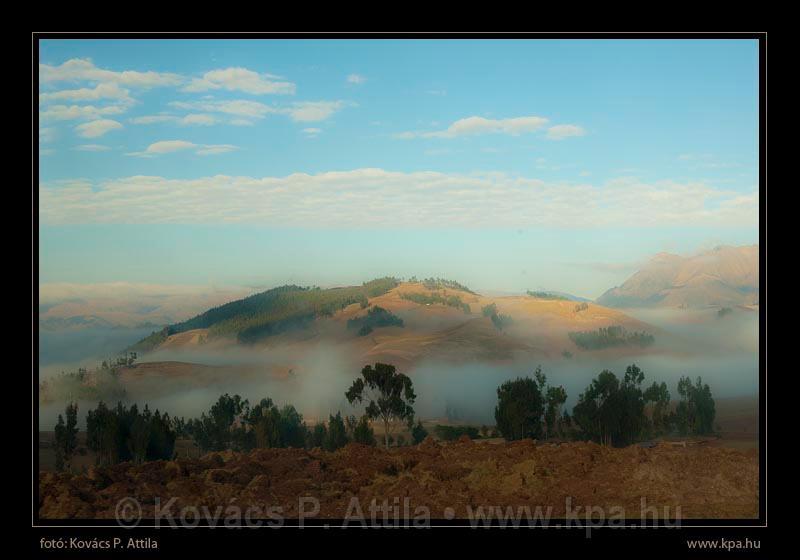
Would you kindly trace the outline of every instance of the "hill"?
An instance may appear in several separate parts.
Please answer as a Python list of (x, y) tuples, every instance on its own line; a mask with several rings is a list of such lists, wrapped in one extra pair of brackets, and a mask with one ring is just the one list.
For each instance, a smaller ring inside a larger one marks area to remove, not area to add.
[[(482, 296), (451, 280), (400, 282), (388, 277), (357, 286), (327, 289), (284, 286), (219, 306), (184, 322), (171, 325), (139, 342), (132, 349), (139, 352), (162, 351), (190, 352), (219, 350), (233, 346), (247, 346), (256, 351), (262, 348), (279, 349), (287, 355), (306, 356), (318, 343), (327, 343), (358, 363), (383, 360), (406, 368), (427, 360), (456, 363), (474, 360), (491, 361), (510, 361), (520, 357), (553, 357), (597, 349), (582, 348), (573, 341), (574, 333), (591, 333), (609, 327), (620, 327), (626, 331), (657, 334), (657, 329), (615, 310), (591, 303), (580, 303), (562, 298), (543, 298), (527, 295), (496, 297)], [(619, 353), (638, 353), (646, 351), (644, 347), (631, 345), (607, 350)]]
[(745, 306), (757, 305), (759, 301), (759, 245), (741, 247), (721, 246), (709, 251), (690, 257), (661, 253), (652, 258), (644, 267), (633, 275), (620, 286), (609, 290), (596, 300), (598, 304), (611, 307), (698, 307), (738, 305)]
[(208, 329), (208, 336), (212, 338), (235, 337), (239, 343), (250, 344), (285, 331), (306, 326), (316, 318), (330, 315), (356, 302), (366, 308), (368, 298), (382, 294), (398, 284), (394, 278), (383, 278), (367, 282), (360, 286), (326, 289), (304, 287), (289, 285), (279, 287), (218, 306), (185, 321), (170, 325), (133, 345), (129, 350), (145, 352), (158, 347), (171, 336), (199, 329)]

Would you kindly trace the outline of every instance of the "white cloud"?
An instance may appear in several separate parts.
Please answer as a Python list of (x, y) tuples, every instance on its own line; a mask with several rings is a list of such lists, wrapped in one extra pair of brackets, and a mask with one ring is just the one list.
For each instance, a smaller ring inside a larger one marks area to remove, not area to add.
[[(620, 179), (601, 184), (550, 182), (498, 173), (463, 175), (427, 171), (403, 173), (374, 169), (360, 169), (311, 175), (298, 173), (283, 177), (216, 176), (188, 179), (136, 176), (90, 184), (85, 182), (40, 184), (40, 216), (44, 224), (97, 223), (242, 223), (305, 228), (310, 222), (321, 227), (352, 227), (354, 215), (362, 227), (403, 227), (650, 227), (704, 224), (753, 226), (758, 224), (758, 191), (747, 193), (719, 189), (702, 182), (642, 182), (632, 179)], [(209, 146), (157, 143), (150, 151), (204, 150), (219, 153)]]
[[(45, 90), (39, 93), (40, 113), (40, 120), (97, 120), (127, 112), (137, 102), (130, 94), (130, 88), (148, 88), (158, 86), (176, 85), (183, 80), (179, 75), (166, 73), (127, 71), (118, 72), (97, 68), (89, 59), (71, 59), (58, 66), (39, 64), (40, 82)], [(91, 87), (82, 87), (69, 89), (53, 90), (59, 82), (76, 83), (80, 82), (89, 83)], [(96, 103), (88, 106), (84, 103)]]
[(514, 136), (539, 130), (547, 124), (548, 119), (537, 116), (527, 116), (503, 119), (490, 119), (476, 116), (472, 116), (455, 121), (446, 130), (421, 132), (417, 131), (409, 131), (400, 133), (394, 136), (401, 139), (409, 139), (418, 137), (433, 138), (453, 138), (463, 136), (476, 135), (492, 133), (500, 133)]
[(208, 126), (216, 124), (218, 121), (214, 116), (206, 114), (188, 114), (181, 119), (180, 122), (183, 125), (193, 125)]
[[(170, 122), (184, 126), (210, 126), (226, 122), (213, 115), (205, 113), (191, 113), (182, 117), (171, 115), (153, 115), (137, 117), (128, 120), (133, 124), (137, 124), (144, 125)], [(228, 124), (243, 126), (249, 126), (253, 123), (245, 119), (232, 119)]]
[(305, 128), (301, 131), (303, 132), (310, 138), (314, 138), (319, 135), (322, 131), (320, 128)]
[(126, 153), (125, 155), (137, 157), (154, 157), (170, 153), (189, 150), (193, 150), (198, 155), (215, 155), (230, 152), (239, 148), (232, 145), (204, 145), (182, 140), (163, 140), (151, 144), (143, 151)]
[(195, 78), (182, 90), (186, 92), (199, 92), (220, 89), (231, 91), (239, 91), (255, 95), (270, 94), (295, 94), (296, 85), (287, 81), (280, 81), (280, 77), (267, 74), (260, 75), (256, 72), (240, 67), (231, 68), (214, 70), (204, 74), (202, 78)]
[(239, 117), (230, 123), (232, 124), (243, 125), (243, 120), (254, 119), (261, 119), (270, 114), (281, 114), (286, 115), (296, 122), (315, 122), (325, 120), (346, 105), (341, 101), (315, 101), (295, 102), (287, 107), (280, 107), (268, 105), (260, 102), (247, 100), (234, 100), (226, 101), (202, 100), (189, 102), (177, 101), (168, 103), (171, 107), (183, 110), (196, 111), (207, 113), (221, 113)]
[(109, 99), (131, 103), (135, 101), (130, 97), (129, 90), (122, 88), (116, 83), (101, 83), (93, 88), (85, 88), (65, 90), (39, 94), (39, 103), (48, 103), (54, 101), (71, 101), (75, 102), (90, 101)]
[(179, 75), (170, 73), (162, 73), (151, 71), (142, 72), (129, 70), (117, 72), (96, 67), (90, 59), (76, 59), (68, 60), (58, 66), (39, 64), (39, 78), (41, 83), (86, 81), (97, 83), (113, 83), (129, 87), (148, 88), (160, 86), (175, 86), (185, 80)]
[(111, 149), (110, 147), (104, 145), (94, 144), (82, 144), (84, 145), (79, 145), (74, 148), (75, 150), (79, 151), (96, 152), (107, 151)]
[(144, 116), (136, 117), (129, 119), (129, 123), (143, 125), (160, 123), (164, 122), (168, 122), (177, 121), (178, 117), (171, 115), (150, 115)]
[(188, 141), (176, 140), (167, 140), (163, 141), (159, 141), (151, 144), (142, 152), (132, 152), (125, 155), (144, 156), (148, 156), (148, 157), (190, 149), (197, 147), (197, 144)]
[(127, 106), (123, 105), (111, 105), (99, 107), (91, 105), (52, 105), (39, 113), (41, 120), (75, 120), (79, 119), (94, 120), (107, 116), (118, 115), (127, 111)]
[(351, 84), (359, 85), (364, 83), (368, 80), (362, 75), (357, 74), (353, 73), (347, 76), (346, 81)]
[(181, 101), (170, 102), (169, 105), (175, 108), (186, 110), (191, 110), (205, 112), (213, 112), (258, 119), (263, 118), (268, 114), (278, 112), (276, 108), (267, 105), (259, 102), (246, 100), (216, 101), (205, 100), (207, 101), (179, 102)]
[(39, 129), (39, 143), (49, 143), (54, 142), (57, 136), (56, 129), (51, 127), (45, 127)]
[(210, 155), (214, 155), (226, 153), (234, 151), (238, 149), (238, 147), (233, 145), (206, 145), (196, 151), (196, 154), (201, 156)]
[(81, 124), (76, 126), (75, 130), (78, 135), (85, 138), (93, 138), (100, 137), (111, 131), (123, 128), (123, 127), (119, 122), (109, 119), (101, 119)]
[(577, 137), (584, 136), (586, 133), (585, 129), (576, 125), (567, 124), (563, 125), (556, 125), (547, 129), (547, 138), (555, 140), (560, 140), (571, 137)]
[(317, 101), (315, 102), (297, 102), (293, 104), (291, 108), (285, 109), (281, 112), (286, 112), (292, 120), (299, 122), (315, 122), (325, 120), (344, 107), (343, 101)]

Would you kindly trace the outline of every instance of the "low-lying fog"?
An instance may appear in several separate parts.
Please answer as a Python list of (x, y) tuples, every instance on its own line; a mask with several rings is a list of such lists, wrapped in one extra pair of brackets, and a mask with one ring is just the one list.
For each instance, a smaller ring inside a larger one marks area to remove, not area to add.
[(118, 355), (122, 349), (150, 334), (155, 329), (151, 328), (92, 328), (53, 330), (39, 329), (39, 367), (47, 369), (46, 374), (54, 371), (71, 370), (78, 366), (92, 367), (103, 360)]
[[(626, 366), (634, 362), (645, 371), (645, 385), (666, 380), (673, 399), (677, 400), (677, 381), (681, 376), (702, 377), (717, 398), (755, 395), (758, 391), (758, 313), (736, 309), (729, 315), (718, 319), (715, 310), (690, 311), (680, 310), (625, 310), (630, 314), (662, 330), (665, 334), (656, 338), (657, 351), (648, 356), (609, 358), (590, 352), (575, 352), (575, 357), (504, 364), (473, 363), (461, 365), (426, 362), (407, 372), (412, 379), (418, 397), (415, 409), (421, 418), (444, 418), (448, 410), (452, 420), (492, 424), (497, 386), (506, 380), (531, 374), (540, 363), (550, 383), (564, 386), (568, 394), (567, 409), (571, 408), (580, 393), (601, 370), (608, 369), (622, 377)], [(363, 364), (355, 364), (343, 349), (322, 342), (299, 358), (281, 350), (254, 350), (237, 348), (224, 351), (158, 352), (148, 357), (147, 361), (175, 360), (212, 365), (238, 365), (256, 369), (263, 367), (266, 373), (218, 380), (200, 387), (189, 387), (186, 382), (158, 381), (158, 390), (143, 394), (129, 393), (130, 400), (179, 416), (194, 417), (207, 410), (222, 393), (238, 393), (253, 403), (267, 396), (279, 404), (293, 404), (310, 420), (327, 417), (328, 413), (360, 414), (361, 409), (353, 409), (343, 396)], [(142, 334), (127, 330), (130, 340), (117, 340), (118, 332), (85, 333), (92, 344), (82, 345), (80, 337), (71, 333), (59, 341), (54, 333), (48, 333), (44, 354), (40, 351), (40, 379), (61, 370), (72, 370), (75, 363), (94, 365), (113, 354), (94, 353), (97, 349), (120, 348), (140, 338)], [(51, 429), (64, 404), (40, 406), (40, 429)], [(276, 379), (267, 373), (273, 366), (295, 365), (298, 372), (287, 379)], [(94, 407), (96, 403), (79, 403), (82, 428), (86, 410)], [(80, 348), (87, 349), (81, 357)]]

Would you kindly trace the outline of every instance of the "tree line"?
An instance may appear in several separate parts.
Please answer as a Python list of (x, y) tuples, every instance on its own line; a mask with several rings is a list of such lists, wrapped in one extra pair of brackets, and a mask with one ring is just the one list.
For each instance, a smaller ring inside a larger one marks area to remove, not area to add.
[[(644, 332), (631, 332), (621, 326), (610, 326), (608, 327), (602, 327), (594, 331), (570, 332), (568, 336), (577, 346), (586, 350), (596, 350), (621, 346), (638, 346), (643, 348), (652, 345), (655, 341), (654, 335)], [(576, 306), (576, 312), (580, 311)]]
[[(425, 278), (422, 282), (427, 289), (433, 290), (446, 289), (448, 288), (466, 292), (471, 294), (475, 294), (472, 290), (456, 281), (442, 278)], [(409, 281), (416, 282), (416, 277), (414, 277)]]
[(356, 330), (359, 336), (364, 336), (372, 332), (374, 328), (394, 326), (403, 327), (404, 323), (402, 319), (384, 308), (378, 306), (374, 306), (363, 316), (350, 319), (347, 322), (347, 330)]
[(422, 293), (402, 293), (399, 297), (421, 305), (429, 305), (438, 304), (460, 309), (466, 314), (471, 314), (471, 308), (469, 304), (465, 302), (457, 295), (444, 295), (437, 293), (428, 294)]
[(528, 290), (526, 295), (539, 299), (552, 300), (569, 301), (569, 298), (563, 295), (555, 293), (543, 291), (534, 291)]
[(288, 285), (278, 287), (215, 307), (185, 321), (168, 326), (159, 331), (155, 331), (129, 349), (149, 352), (171, 335), (195, 329), (208, 329), (210, 338), (235, 336), (241, 344), (250, 344), (270, 336), (276, 335), (291, 329), (302, 328), (318, 317), (329, 316), (352, 304), (359, 303), (364, 309), (368, 304), (368, 299), (384, 294), (398, 285), (398, 279), (391, 277), (385, 277), (366, 282), (361, 285), (326, 289)]
[(513, 323), (512, 317), (508, 315), (498, 313), (497, 307), (495, 303), (491, 303), (481, 308), (482, 315), (485, 317), (489, 317), (493, 324), (497, 329), (502, 331)]
[(147, 461), (172, 458), (174, 453), (176, 433), (173, 421), (167, 413), (161, 414), (158, 410), (151, 412), (147, 406), (140, 412), (136, 403), (128, 408), (119, 401), (115, 408), (109, 408), (102, 400), (94, 410), (88, 411), (86, 422), (87, 447), (97, 453), (97, 461), (99, 465), (108, 465), (129, 461), (140, 463)]
[(114, 359), (107, 359), (92, 370), (83, 367), (71, 372), (63, 372), (48, 379), (41, 381), (39, 385), (39, 395), (42, 402), (57, 401), (91, 400), (96, 401), (106, 399), (125, 399), (126, 392), (119, 380), (119, 375), (122, 368), (132, 367), (137, 359), (137, 352), (127, 352)]
[[(406, 425), (415, 444), (424, 440), (428, 435), (420, 420), (415, 421), (414, 403), (417, 397), (411, 379), (390, 364), (377, 363), (365, 366), (344, 395), (350, 404), (362, 408), (361, 416), (343, 416), (340, 411), (310, 428), (293, 405), (279, 406), (267, 397), (253, 405), (238, 395), (223, 394), (201, 417), (187, 420), (133, 405), (127, 407), (120, 402), (112, 409), (101, 401), (86, 417), (87, 446), (96, 453), (99, 466), (128, 461), (137, 462), (175, 458), (175, 442), (178, 437), (191, 438), (203, 452), (228, 450), (245, 451), (260, 448), (319, 448), (332, 452), (352, 442), (373, 446), (377, 444), (372, 422), (383, 423), (385, 447), (405, 444), (404, 435), (395, 433), (398, 422)], [(539, 366), (532, 375), (507, 381), (498, 387), (495, 411), (496, 430), (505, 440), (566, 438), (594, 441), (603, 445), (627, 446), (641, 439), (677, 432), (683, 435), (703, 435), (712, 433), (716, 410), (710, 387), (699, 376), (695, 381), (683, 376), (678, 383), (679, 402), (674, 409), (670, 407), (670, 393), (665, 383), (654, 382), (648, 387), (644, 386), (645, 373), (633, 363), (620, 379), (610, 370), (603, 370), (579, 396), (571, 415), (564, 408), (567, 398), (565, 387), (551, 385)], [(67, 468), (77, 445), (77, 404), (69, 403), (55, 426), (56, 463), (59, 470)], [(491, 432), (487, 427), (459, 426), (436, 426), (436, 433), (442, 439), (487, 437)]]
[(689, 377), (681, 377), (678, 386), (680, 400), (675, 410), (670, 409), (670, 394), (665, 383), (654, 382), (648, 388), (644, 388), (644, 372), (634, 364), (627, 367), (622, 379), (608, 369), (601, 372), (579, 396), (571, 416), (561, 408), (568, 398), (564, 388), (549, 385), (545, 376), (538, 367), (532, 378), (527, 377), (505, 382), (497, 389), (498, 403), (494, 413), (497, 427), (505, 439), (568, 437), (581, 440), (590, 440), (605, 445), (626, 446), (642, 439), (676, 432), (682, 435), (704, 435), (712, 433), (716, 410), (710, 387), (699, 376), (694, 383)]

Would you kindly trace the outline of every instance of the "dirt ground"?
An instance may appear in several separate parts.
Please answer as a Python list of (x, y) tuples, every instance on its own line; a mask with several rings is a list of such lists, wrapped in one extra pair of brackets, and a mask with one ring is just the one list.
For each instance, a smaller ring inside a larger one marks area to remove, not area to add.
[(621, 449), (608, 448), (592, 443), (536, 444), (531, 440), (490, 445), (464, 439), (450, 443), (439, 443), (430, 438), (421, 444), (388, 450), (352, 444), (335, 452), (295, 449), (260, 449), (247, 454), (228, 452), (139, 465), (122, 464), (107, 468), (92, 468), (80, 475), (39, 472), (39, 511), (41, 518), (113, 518), (120, 499), (133, 496), (141, 505), (144, 518), (155, 517), (157, 498), (162, 505), (175, 498), (170, 507), (174, 513), (185, 507), (226, 508), (234, 504), (242, 508), (277, 508), (287, 518), (298, 517), (301, 496), (319, 499), (319, 518), (341, 519), (353, 515), (351, 498), (356, 497), (365, 511), (372, 502), (410, 505), (401, 507), (400, 516), (413, 517), (421, 506), (435, 519), (447, 518), (448, 510), (458, 518), (468, 518), (476, 508), (541, 507), (554, 518), (585, 514), (579, 508), (602, 507), (603, 515), (641, 518), (643, 498), (650, 516), (692, 518), (749, 518), (758, 516), (758, 457), (755, 450), (745, 451), (701, 445), (682, 447), (662, 444), (648, 449), (637, 445)]

